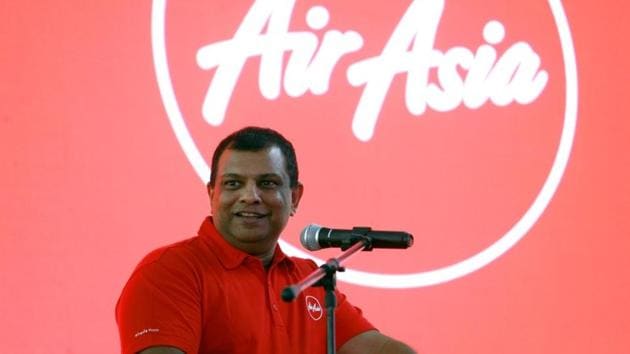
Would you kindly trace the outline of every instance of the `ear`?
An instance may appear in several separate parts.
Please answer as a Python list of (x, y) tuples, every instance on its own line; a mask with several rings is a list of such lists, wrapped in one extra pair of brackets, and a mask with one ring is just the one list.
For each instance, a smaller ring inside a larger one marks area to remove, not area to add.
[(291, 193), (292, 197), (292, 216), (295, 211), (296, 211), (304, 191), (304, 187), (302, 183), (298, 182), (297, 186), (293, 188), (292, 189)]
[(206, 185), (206, 187), (210, 202), (211, 202), (213, 197), (214, 191), (214, 189), (212, 185), (211, 185), (209, 181)]

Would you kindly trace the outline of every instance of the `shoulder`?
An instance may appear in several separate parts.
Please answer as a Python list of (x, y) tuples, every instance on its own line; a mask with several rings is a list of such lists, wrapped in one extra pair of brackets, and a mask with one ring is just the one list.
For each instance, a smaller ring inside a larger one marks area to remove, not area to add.
[(135, 268), (134, 273), (148, 269), (166, 267), (170, 268), (191, 269), (196, 268), (202, 263), (207, 262), (211, 258), (204, 246), (198, 237), (194, 237), (158, 248), (148, 253), (139, 263)]
[(304, 258), (296, 257), (290, 256), (292, 257), (288, 257), (291, 263), (297, 268), (301, 270), (304, 270), (311, 271), (317, 268), (318, 267), (317, 265), (313, 260)]
[(214, 258), (211, 252), (208, 251), (206, 245), (199, 241), (199, 237), (194, 237), (161, 247), (150, 252), (140, 261), (131, 274), (125, 288), (141, 286), (142, 287), (150, 286), (160, 288), (166, 284), (170, 283), (195, 288), (200, 288), (204, 277), (215, 268), (212, 263)]
[(296, 264), (298, 264), (304, 266), (317, 267), (316, 263), (313, 260), (306, 258), (291, 256), (287, 256), (290, 260)]

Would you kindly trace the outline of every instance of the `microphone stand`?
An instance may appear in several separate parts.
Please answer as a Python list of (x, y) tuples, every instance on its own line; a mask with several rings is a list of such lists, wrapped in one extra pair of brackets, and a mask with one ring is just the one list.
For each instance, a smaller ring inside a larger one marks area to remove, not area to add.
[(325, 291), (325, 303), (327, 319), (327, 354), (335, 354), (335, 309), (337, 305), (337, 301), (335, 293), (336, 279), (336, 272), (342, 272), (346, 269), (341, 265), (344, 261), (357, 252), (363, 250), (368, 251), (372, 250), (371, 239), (365, 235), (371, 230), (370, 228), (356, 227), (353, 230), (353, 237), (340, 248), (345, 251), (339, 257), (330, 259), (305, 278), (299, 283), (286, 287), (282, 292), (281, 297), (285, 302), (289, 302), (295, 299), (302, 291), (311, 286), (323, 287)]

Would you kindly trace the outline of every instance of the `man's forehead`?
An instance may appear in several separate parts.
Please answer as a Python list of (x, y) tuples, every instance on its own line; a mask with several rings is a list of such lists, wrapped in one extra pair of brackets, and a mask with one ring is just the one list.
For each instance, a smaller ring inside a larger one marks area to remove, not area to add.
[(285, 159), (280, 149), (276, 146), (254, 151), (226, 149), (221, 156), (219, 162), (217, 171), (219, 176), (236, 175), (258, 176), (269, 175), (275, 175), (282, 176), (287, 175)]

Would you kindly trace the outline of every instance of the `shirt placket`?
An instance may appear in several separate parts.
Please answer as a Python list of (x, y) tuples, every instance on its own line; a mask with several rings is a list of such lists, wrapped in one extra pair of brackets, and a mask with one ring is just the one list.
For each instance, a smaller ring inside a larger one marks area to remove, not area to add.
[(267, 295), (269, 300), (270, 312), (272, 316), (272, 319), (274, 326), (281, 327), (285, 327), (285, 324), (281, 314), (279, 301), (281, 300), (275, 289), (274, 285), (274, 273), (278, 271), (279, 264), (274, 264), (266, 273), (266, 287)]

